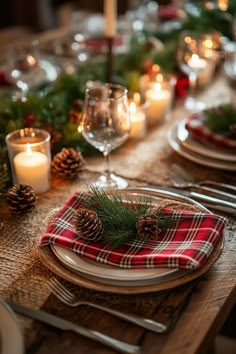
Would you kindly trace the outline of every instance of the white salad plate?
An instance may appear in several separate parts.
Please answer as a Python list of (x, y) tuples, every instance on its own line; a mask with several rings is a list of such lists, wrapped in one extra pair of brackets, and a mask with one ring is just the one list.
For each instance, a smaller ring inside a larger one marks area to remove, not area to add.
[(0, 299), (0, 354), (24, 354), (24, 344), (23, 335), (16, 317), (14, 313), (9, 306)]
[(72, 271), (87, 278), (87, 279), (94, 280), (101, 283), (115, 285), (129, 286), (134, 285), (138, 286), (154, 284), (168, 280), (176, 279), (186, 274), (190, 273), (190, 270), (185, 270), (166, 268), (137, 269), (125, 269), (111, 266), (101, 263), (93, 261), (79, 255), (72, 251), (57, 245), (52, 245), (51, 247), (54, 254), (63, 265)]
[(199, 153), (195, 151), (189, 149), (189, 147), (184, 146), (181, 139), (179, 139), (179, 135), (181, 134), (179, 131), (179, 126), (180, 122), (177, 122), (167, 134), (167, 136), (168, 142), (172, 149), (176, 152), (181, 156), (191, 161), (199, 164), (205, 166), (231, 171), (236, 171), (236, 166), (235, 162), (231, 161), (226, 161), (226, 159), (213, 158), (213, 157), (202, 155)]

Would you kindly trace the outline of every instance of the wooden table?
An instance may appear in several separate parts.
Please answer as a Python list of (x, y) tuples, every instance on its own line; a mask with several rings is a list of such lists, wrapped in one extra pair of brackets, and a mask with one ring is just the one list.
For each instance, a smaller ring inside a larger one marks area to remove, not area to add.
[[(234, 305), (236, 296), (236, 262), (235, 258), (236, 240), (236, 219), (231, 218), (231, 225), (226, 234), (224, 250), (220, 258), (204, 276), (188, 284), (166, 291), (141, 295), (126, 295), (101, 293), (84, 289), (78, 289), (81, 296), (116, 308), (146, 316), (167, 323), (172, 323), (173, 327), (169, 334), (158, 335), (120, 320), (100, 311), (85, 307), (68, 308), (51, 295), (46, 285), (46, 280), (53, 274), (39, 261), (35, 248), (35, 243), (42, 230), (42, 224), (51, 209), (62, 206), (69, 197), (76, 191), (85, 189), (85, 184), (92, 180), (102, 168), (102, 156), (86, 158), (86, 169), (76, 181), (70, 182), (53, 179), (51, 191), (38, 197), (37, 205), (33, 213), (18, 217), (11, 215), (7, 208), (3, 206), (1, 216), (5, 227), (1, 230), (0, 243), (0, 296), (35, 308), (42, 308), (83, 325), (101, 331), (118, 339), (142, 346), (142, 352), (146, 354), (180, 354), (207, 353), (214, 339)], [(112, 170), (129, 179), (131, 186), (142, 184), (170, 185), (168, 170), (172, 163), (178, 163), (189, 170), (198, 178), (210, 178), (221, 180), (235, 181), (235, 174), (197, 165), (180, 157), (168, 146), (166, 134), (175, 121), (186, 115), (180, 100), (175, 106), (170, 120), (162, 125), (151, 129), (143, 141), (129, 141), (112, 155)], [(82, 354), (115, 353), (105, 347), (75, 334), (65, 333), (43, 324), (19, 317), (25, 330), (26, 354), (59, 354), (67, 352), (71, 354), (78, 353)], [(224, 76), (219, 76), (210, 88), (201, 93), (205, 100), (215, 100), (220, 94), (223, 87), (226, 94), (231, 91)], [(174, 327), (173, 319), (177, 321)]]

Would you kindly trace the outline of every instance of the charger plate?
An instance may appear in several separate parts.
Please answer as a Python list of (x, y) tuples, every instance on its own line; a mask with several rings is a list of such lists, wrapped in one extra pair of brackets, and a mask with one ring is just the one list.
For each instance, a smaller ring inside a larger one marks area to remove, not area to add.
[[(217, 245), (203, 267), (195, 271), (187, 272), (176, 279), (172, 279), (171, 276), (162, 278), (161, 281), (154, 282), (150, 284), (137, 285), (129, 284), (127, 281), (125, 285), (106, 283), (100, 283), (95, 277), (90, 279), (82, 273), (76, 273), (61, 263), (52, 250), (50, 246), (37, 246), (37, 252), (39, 257), (43, 264), (47, 267), (54, 273), (72, 283), (89, 289), (106, 292), (125, 294), (137, 294), (160, 291), (170, 289), (184, 284), (197, 278), (202, 275), (210, 269), (219, 257), (223, 249), (223, 238)], [(142, 188), (129, 189), (122, 191), (116, 191), (124, 196), (131, 193), (134, 196), (151, 196), (154, 201), (167, 199), (189, 204), (191, 206), (196, 206), (200, 210), (209, 212), (206, 208), (199, 203), (189, 198), (182, 196), (179, 194), (156, 188), (155, 192), (146, 190), (144, 186), (143, 190)]]

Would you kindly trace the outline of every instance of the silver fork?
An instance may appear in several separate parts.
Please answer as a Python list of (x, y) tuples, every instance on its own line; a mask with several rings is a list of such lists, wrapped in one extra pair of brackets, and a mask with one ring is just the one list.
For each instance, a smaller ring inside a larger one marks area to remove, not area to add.
[(192, 175), (191, 175), (180, 167), (179, 165), (175, 164), (174, 163), (169, 171), (169, 174), (175, 187), (180, 188), (192, 188), (190, 187), (200, 188), (203, 190), (210, 192), (216, 193), (225, 197), (228, 197), (232, 199), (236, 199), (236, 195), (215, 188), (209, 187), (208, 188), (207, 184), (218, 187), (223, 188), (225, 188), (232, 191), (236, 191), (236, 186), (231, 185), (223, 183), (207, 180), (201, 181), (197, 183), (195, 181)]
[(70, 291), (54, 277), (52, 277), (47, 283), (48, 287), (55, 296), (64, 303), (69, 306), (75, 307), (81, 305), (87, 305), (92, 307), (103, 311), (113, 315), (119, 318), (135, 324), (152, 331), (156, 333), (163, 333), (167, 331), (167, 326), (161, 323), (152, 320), (147, 318), (143, 318), (132, 314), (126, 314), (122, 312), (109, 308), (87, 301), (80, 300)]

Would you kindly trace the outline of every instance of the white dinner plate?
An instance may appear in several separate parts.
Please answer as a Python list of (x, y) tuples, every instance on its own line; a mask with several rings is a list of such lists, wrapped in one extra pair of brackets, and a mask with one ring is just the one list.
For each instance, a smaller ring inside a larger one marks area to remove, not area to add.
[(70, 270), (91, 280), (106, 284), (129, 286), (143, 286), (174, 279), (176, 279), (191, 272), (190, 270), (185, 270), (166, 268), (138, 269), (123, 269), (110, 266), (100, 263), (92, 261), (80, 256), (72, 251), (56, 245), (51, 245), (53, 252), (60, 262)]
[(167, 137), (169, 144), (173, 149), (175, 151), (181, 156), (189, 160), (199, 164), (205, 166), (231, 171), (236, 171), (236, 163), (234, 162), (221, 160), (219, 159), (206, 156), (200, 154), (196, 152), (192, 151), (188, 149), (184, 146), (182, 144), (178, 137), (178, 127), (179, 121), (178, 123), (174, 125), (172, 129), (167, 133)]
[(201, 155), (209, 157), (226, 161), (236, 162), (236, 154), (229, 151), (223, 150), (214, 146), (210, 146), (206, 144), (204, 144), (191, 137), (191, 135), (186, 128), (186, 124), (188, 120), (189, 119), (182, 119), (177, 125), (177, 134), (176, 132), (177, 137), (181, 143), (185, 148), (189, 150), (197, 153)]
[(7, 305), (0, 299), (0, 354), (24, 354), (24, 342), (22, 332), (18, 323), (15, 315), (8, 305)]

